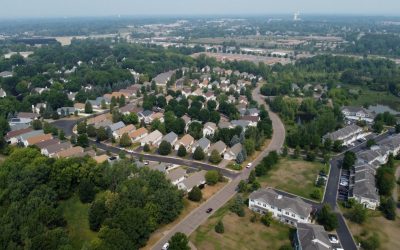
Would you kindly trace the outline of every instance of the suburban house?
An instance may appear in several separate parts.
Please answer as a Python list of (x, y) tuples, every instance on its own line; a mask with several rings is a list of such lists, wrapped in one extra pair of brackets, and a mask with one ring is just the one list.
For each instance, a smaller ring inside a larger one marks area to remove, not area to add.
[(224, 154), (224, 159), (229, 160), (236, 160), (237, 158), (237, 157), (242, 150), (243, 148), (241, 144), (239, 143), (238, 143), (234, 145), (234, 146), (227, 150), (226, 151)]
[(154, 121), (155, 120), (159, 120), (160, 122), (164, 122), (164, 114), (160, 112), (156, 112), (158, 113), (153, 113), (150, 117), (150, 123)]
[(32, 123), (32, 119), (28, 118), (11, 118), (9, 122), (10, 127), (12, 127), (22, 125), (28, 126)]
[(144, 120), (145, 124), (149, 124), (153, 121), (152, 120), (151, 116), (153, 115), (153, 111), (147, 110), (140, 112), (137, 114), (139, 119), (140, 120)]
[(368, 110), (362, 107), (344, 106), (346, 107), (342, 107), (341, 111), (347, 120), (354, 121), (364, 121), (368, 123), (372, 123), (373, 122), (376, 115)]
[(202, 138), (193, 144), (192, 149), (192, 153), (194, 153), (197, 148), (198, 147), (199, 147), (204, 151), (202, 152), (207, 153), (210, 147), (210, 145), (211, 141), (204, 137)]
[(130, 134), (129, 132), (129, 136), (132, 140), (134, 142), (141, 140), (143, 138), (148, 135), (148, 130), (146, 128), (142, 127), (143, 128), (140, 128), (131, 132)]
[(251, 108), (249, 109), (240, 109), (239, 112), (241, 116), (259, 116), (259, 110), (256, 108)]
[(330, 241), (328, 233), (325, 230), (323, 226), (319, 225), (303, 223), (298, 223), (296, 233), (294, 239), (294, 250), (322, 250), (339, 249), (334, 247)]
[(13, 73), (9, 71), (2, 71), (4, 72), (0, 72), (0, 77), (4, 78), (8, 78), (13, 76)]
[(102, 155), (96, 156), (93, 157), (93, 159), (99, 164), (106, 162), (109, 158), (109, 156), (105, 154)]
[(45, 110), (47, 106), (47, 104), (45, 103), (37, 103), (36, 105), (32, 105), (32, 112), (38, 114), (40, 114), (41, 110)]
[(169, 71), (160, 74), (156, 76), (153, 80), (158, 86), (166, 86), (166, 85), (171, 78), (175, 72), (176, 71)]
[(114, 123), (112, 121), (107, 119), (108, 120), (104, 120), (100, 122), (94, 124), (94, 126), (97, 130), (98, 129), (101, 127), (106, 128)]
[(130, 124), (113, 132), (113, 137), (116, 139), (120, 139), (124, 133), (130, 134), (128, 133), (130, 133), (136, 129), (134, 125)]
[(182, 190), (186, 192), (190, 192), (195, 186), (201, 187), (199, 186), (205, 185), (206, 182), (205, 177), (206, 171), (202, 170), (191, 175), (187, 178), (177, 184), (178, 185), (178, 189)]
[(253, 127), (257, 126), (257, 122), (254, 123), (254, 122), (246, 120), (233, 120), (232, 119), (231, 124), (235, 127), (239, 126), (243, 128), (244, 131), (248, 128), (246, 127), (253, 126)]
[(182, 168), (175, 168), (177, 169), (173, 169), (167, 173), (166, 178), (171, 181), (171, 182), (173, 185), (177, 185), (185, 179), (186, 175), (186, 170)]
[(106, 114), (103, 114), (96, 116), (88, 119), (87, 122), (88, 125), (93, 124), (94, 124), (107, 120), (107, 116)]
[(241, 120), (250, 122), (249, 125), (250, 126), (256, 127), (258, 122), (260, 121), (260, 117), (256, 116), (244, 115), (246, 116), (242, 116)]
[(19, 136), (26, 133), (32, 132), (34, 130), (31, 128), (25, 128), (18, 130), (10, 131), (6, 134), (5, 139), (9, 144), (14, 144), (18, 143), (18, 136)]
[(218, 123), (218, 127), (221, 129), (223, 128), (227, 128), (231, 129), (235, 127), (228, 121), (222, 121), (222, 120)]
[(295, 226), (299, 223), (311, 223), (311, 214), (313, 210), (312, 206), (304, 202), (304, 201), (297, 197), (294, 198), (282, 195), (272, 189), (268, 188), (266, 189), (260, 189), (250, 194), (249, 201), (249, 208), (254, 211), (263, 214), (270, 212), (272, 216), (282, 222)]
[(101, 109), (102, 107), (102, 103), (107, 104), (105, 105), (110, 104), (108, 100), (107, 100), (103, 97), (98, 97), (94, 100), (88, 100), (88, 102), (90, 102), (92, 106), (92, 108), (97, 109)]
[(118, 121), (120, 122), (114, 123), (112, 124), (107, 126), (106, 129), (109, 136), (113, 136), (114, 132), (120, 129), (125, 127), (125, 125), (122, 121)]
[(50, 157), (54, 157), (57, 153), (63, 150), (65, 150), (72, 147), (72, 144), (69, 142), (66, 142), (58, 144), (53, 144), (46, 147), (42, 149), (41, 148), (41, 153), (46, 156)]
[(216, 124), (211, 122), (208, 122), (204, 125), (203, 130), (203, 136), (214, 135), (217, 129), (217, 128)]
[(341, 141), (342, 145), (346, 146), (351, 144), (357, 140), (360, 139), (365, 138), (366, 134), (361, 127), (360, 127), (356, 125), (350, 125), (331, 133), (325, 134), (327, 135), (323, 136), (323, 141), (327, 140), (325, 139), (330, 139), (332, 142), (337, 141)]
[(159, 145), (159, 142), (161, 142), (163, 136), (161, 132), (157, 130), (154, 131), (143, 138), (140, 142), (141, 142), (141, 146), (145, 146), (143, 145), (147, 144), (151, 146), (155, 146)]
[(85, 103), (76, 103), (74, 104), (74, 108), (77, 112), (78, 110), (78, 113), (85, 113)]
[(29, 138), (21, 142), (23, 143), (25, 147), (32, 145), (34, 145), (40, 142), (48, 140), (53, 139), (53, 138), (52, 134), (41, 134)]
[(84, 149), (82, 147), (78, 146), (70, 148), (61, 151), (55, 154), (57, 158), (64, 158), (75, 157), (84, 153)]
[(52, 139), (43, 141), (36, 144), (34, 145), (37, 147), (41, 150), (48, 147), (52, 145), (59, 144), (62, 142), (59, 139), (55, 138)]
[(189, 134), (185, 134), (175, 145), (175, 150), (178, 150), (181, 145), (185, 147), (186, 151), (189, 151), (191, 146), (192, 146), (194, 142), (194, 138)]
[(33, 130), (35, 131), (26, 132), (28, 133), (21, 134), (17, 136), (17, 143), (21, 143), (25, 144), (24, 142), (28, 139), (35, 136), (44, 134), (43, 130)]
[(212, 151), (216, 150), (222, 157), (225, 152), (227, 148), (227, 146), (224, 142), (220, 140), (220, 141), (217, 142), (211, 146), (208, 152), (208, 156), (210, 156)]
[(7, 94), (2, 87), (1, 89), (0, 87), (0, 98), (3, 98), (7, 96)]
[(169, 143), (173, 148), (178, 139), (178, 135), (176, 133), (172, 132), (169, 133), (163, 137), (161, 141), (165, 141)]
[(73, 115), (76, 110), (74, 107), (61, 107), (63, 108), (58, 108), (57, 111), (58, 115), (62, 116), (66, 116)]

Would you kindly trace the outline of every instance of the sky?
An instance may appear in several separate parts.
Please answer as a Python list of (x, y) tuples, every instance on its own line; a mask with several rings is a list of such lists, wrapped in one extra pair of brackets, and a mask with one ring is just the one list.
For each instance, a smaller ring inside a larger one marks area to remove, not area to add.
[(400, 15), (400, 0), (0, 0), (0, 18), (11, 18), (50, 17), (76, 17), (99, 16), (114, 16), (118, 15), (129, 16), (157, 16), (161, 15), (166, 16), (187, 15), (240, 15), (279, 14), (286, 14), (298, 11), (305, 14), (346, 14), (369, 15)]

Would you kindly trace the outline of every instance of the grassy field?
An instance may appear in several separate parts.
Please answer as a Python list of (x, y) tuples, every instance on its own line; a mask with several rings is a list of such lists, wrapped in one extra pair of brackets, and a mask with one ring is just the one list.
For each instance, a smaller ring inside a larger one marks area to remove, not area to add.
[(297, 195), (307, 198), (312, 199), (310, 195), (312, 191), (315, 187), (315, 181), (320, 170), (324, 169), (327, 170), (327, 167), (323, 164), (319, 162), (310, 162), (299, 159), (282, 158), (280, 161), (268, 175), (258, 178), (260, 182), (262, 187), (272, 187)]
[[(266, 227), (260, 221), (253, 223), (249, 221), (253, 212), (246, 208), (246, 217), (240, 217), (230, 212), (227, 205), (220, 209), (193, 233), (190, 237), (190, 241), (200, 250), (229, 250), (246, 249), (250, 250), (267, 249), (278, 249), (283, 245), (290, 245), (290, 235), (291, 229), (286, 225), (273, 221), (270, 227)], [(221, 220), (224, 222), (225, 233), (221, 234), (216, 233), (214, 229), (216, 223)]]
[[(385, 250), (400, 249), (400, 243), (399, 239), (400, 231), (400, 218), (398, 213), (395, 221), (388, 220), (378, 211), (369, 211), (369, 215), (367, 220), (364, 224), (360, 225), (347, 220), (348, 225), (356, 241), (365, 237), (371, 236), (374, 232), (378, 234), (380, 239), (380, 249)], [(342, 210), (347, 211), (343, 207)]]
[(73, 249), (80, 249), (87, 244), (97, 237), (97, 233), (94, 232), (89, 229), (88, 216), (88, 210), (90, 205), (81, 203), (76, 194), (68, 200), (62, 202), (61, 206), (64, 212), (64, 216), (66, 219), (68, 224), (67, 226), (68, 232), (72, 242)]
[(361, 93), (357, 99), (349, 99), (350, 105), (361, 106), (365, 104), (373, 105), (377, 104), (386, 105), (398, 111), (400, 111), (400, 98), (393, 95), (388, 92), (384, 92), (372, 91), (366, 88), (355, 87), (351, 89), (357, 89), (361, 90)]

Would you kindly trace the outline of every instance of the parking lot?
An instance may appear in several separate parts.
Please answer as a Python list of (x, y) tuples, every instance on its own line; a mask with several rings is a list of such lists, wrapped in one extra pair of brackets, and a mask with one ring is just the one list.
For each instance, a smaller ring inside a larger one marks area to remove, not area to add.
[(353, 183), (351, 172), (350, 170), (342, 170), (341, 173), (339, 181), (338, 198), (338, 200), (343, 201), (347, 201), (350, 194), (352, 185)]

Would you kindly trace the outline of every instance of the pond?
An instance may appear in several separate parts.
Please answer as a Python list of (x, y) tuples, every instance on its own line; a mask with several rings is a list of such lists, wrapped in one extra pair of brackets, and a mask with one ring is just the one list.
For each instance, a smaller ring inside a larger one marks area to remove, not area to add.
[(380, 113), (388, 112), (394, 115), (399, 115), (400, 113), (400, 112), (397, 111), (393, 109), (388, 106), (379, 104), (372, 106), (369, 106), (368, 110), (377, 114), (382, 114)]

